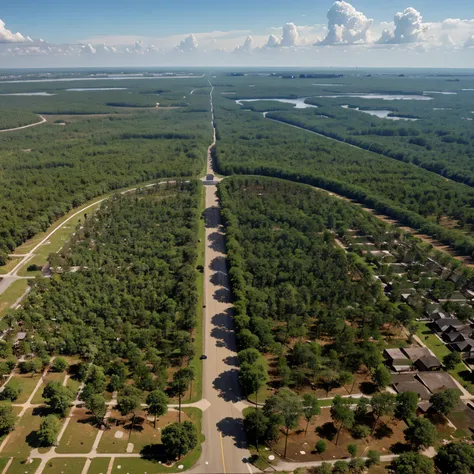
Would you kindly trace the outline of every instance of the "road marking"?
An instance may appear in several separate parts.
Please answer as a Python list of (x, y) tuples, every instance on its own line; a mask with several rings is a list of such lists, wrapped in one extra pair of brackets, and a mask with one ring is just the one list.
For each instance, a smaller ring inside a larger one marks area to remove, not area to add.
[(227, 473), (225, 463), (224, 453), (223, 446), (223, 442), (222, 433), (220, 433), (220, 437), (221, 451), (223, 467), (223, 473), (225, 474)]

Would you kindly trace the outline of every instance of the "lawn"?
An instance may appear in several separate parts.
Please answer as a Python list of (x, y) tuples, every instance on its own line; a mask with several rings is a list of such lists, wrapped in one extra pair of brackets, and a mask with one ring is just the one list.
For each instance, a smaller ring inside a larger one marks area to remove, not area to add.
[(3, 472), (3, 470), (8, 462), (9, 458), (0, 458), (0, 472)]
[(12, 270), (22, 259), (22, 257), (10, 257), (5, 265), (0, 267), (0, 275), (5, 274), (6, 274)]
[(12, 403), (19, 404), (23, 404), (27, 401), (40, 379), (38, 375), (32, 378), (31, 374), (15, 374), (6, 386), (16, 386), (21, 387), (22, 391), (17, 399)]
[(87, 410), (83, 408), (76, 408), (56, 450), (59, 453), (87, 453), (91, 451), (95, 439), (98, 433), (98, 429), (90, 422), (90, 415), (87, 415)]
[(264, 404), (267, 398), (274, 394), (274, 391), (267, 386), (263, 386), (265, 387), (261, 387), (258, 391), (258, 399), (256, 395), (256, 393), (254, 393), (248, 396), (248, 400), (252, 403), (256, 404), (254, 403), (257, 401), (259, 405)]
[(45, 467), (43, 471), (44, 474), (76, 474), (81, 473), (86, 461), (86, 458), (54, 458), (47, 462)]
[(64, 372), (62, 373), (48, 372), (46, 376), (42, 378), (42, 383), (34, 395), (32, 401), (33, 404), (41, 404), (46, 403), (42, 395), (44, 389), (46, 385), (50, 382), (54, 381), (63, 382), (66, 374)]
[[(435, 355), (438, 359), (442, 361), (444, 357), (451, 352), (449, 348), (433, 333), (426, 322), (418, 322), (418, 329), (416, 333), (417, 335), (422, 341)], [(472, 374), (464, 363), (461, 363), (456, 366), (454, 370), (448, 372), (467, 390), (472, 394), (474, 394), (474, 386), (472, 383)]]
[(94, 458), (92, 460), (88, 470), (88, 474), (105, 474), (107, 473), (109, 464), (111, 460), (111, 458)]
[(28, 286), (28, 280), (23, 279), (14, 281), (0, 296), (0, 317), (24, 294)]
[(28, 409), (22, 417), (14, 431), (11, 434), (2, 452), (5, 455), (21, 458), (25, 458), (29, 455), (32, 448), (36, 446), (35, 432), (39, 429), (42, 419), (38, 414), (33, 415), (33, 412), (37, 413), (37, 410), (33, 409)]
[[(142, 411), (137, 412), (134, 428), (130, 434), (131, 416), (123, 417), (116, 411), (112, 411), (112, 418), (113, 420), (109, 429), (103, 434), (97, 450), (100, 453), (127, 453), (127, 446), (129, 442), (133, 444), (133, 452), (138, 453), (146, 446), (152, 444), (161, 444), (161, 430), (168, 425), (178, 421), (178, 412), (172, 410), (158, 420), (156, 431), (151, 421), (146, 420), (146, 413)], [(188, 415), (184, 414), (182, 421), (189, 419)]]
[(26, 463), (26, 457), (21, 458), (15, 458), (9, 468), (6, 474), (34, 474), (39, 466), (40, 462), (40, 459), (31, 459)]

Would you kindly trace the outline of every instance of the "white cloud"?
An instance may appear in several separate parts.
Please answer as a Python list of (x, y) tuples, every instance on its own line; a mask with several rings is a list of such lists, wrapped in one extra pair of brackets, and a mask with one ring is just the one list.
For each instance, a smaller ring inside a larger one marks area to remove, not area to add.
[(397, 13), (394, 18), (394, 30), (386, 29), (384, 30), (381, 37), (378, 42), (380, 43), (397, 44), (413, 43), (423, 40), (423, 33), (427, 30), (428, 26), (423, 24), (421, 13), (411, 7), (410, 7), (401, 12)]
[(254, 46), (254, 42), (252, 36), (248, 36), (245, 41), (243, 45), (241, 46), (236, 47), (234, 51), (236, 53), (248, 53), (252, 52)]
[(82, 55), (87, 54), (96, 54), (97, 52), (97, 51), (90, 43), (86, 45), (82, 45), (80, 50), (79, 53), (80, 54)]
[(280, 39), (274, 35), (272, 33), (268, 38), (267, 42), (265, 46), (265, 47), (270, 48), (275, 48), (280, 46)]
[(197, 50), (198, 48), (198, 43), (195, 35), (194, 34), (190, 34), (190, 35), (180, 42), (176, 49), (183, 52), (192, 52)]
[(366, 17), (363, 13), (358, 11), (349, 3), (342, 1), (336, 1), (328, 12), (327, 16), (328, 20), (328, 33), (326, 37), (321, 43), (326, 45), (337, 44), (344, 44), (367, 43), (371, 41), (370, 32), (370, 27), (372, 26), (373, 20)]
[(474, 35), (473, 35), (469, 37), (464, 44), (465, 47), (468, 48), (474, 48)]
[(297, 44), (299, 35), (298, 32), (296, 25), (293, 23), (287, 23), (283, 28), (283, 34), (281, 42), (281, 46), (287, 47), (294, 46)]
[(31, 40), (28, 36), (28, 39), (18, 32), (14, 33), (6, 28), (5, 22), (0, 19), (0, 43), (20, 43), (25, 42)]

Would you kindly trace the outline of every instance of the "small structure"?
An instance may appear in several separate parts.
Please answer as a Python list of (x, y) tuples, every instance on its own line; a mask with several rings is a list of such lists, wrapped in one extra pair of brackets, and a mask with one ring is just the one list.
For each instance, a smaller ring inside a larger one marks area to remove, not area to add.
[(412, 362), (401, 350), (397, 348), (392, 349), (384, 349), (383, 355), (385, 359), (387, 364), (390, 368), (396, 372), (404, 372), (412, 370)]
[(441, 369), (441, 363), (438, 358), (433, 355), (429, 355), (420, 358), (416, 360), (414, 364), (416, 368), (420, 371), (436, 371)]
[(15, 337), (14, 344), (15, 345), (17, 345), (26, 338), (27, 334), (26, 332), (18, 332)]
[(463, 359), (474, 359), (474, 340), (472, 339), (467, 339), (463, 341), (458, 341), (451, 344), (450, 345), (451, 349), (455, 351), (460, 352)]
[(415, 379), (420, 381), (432, 394), (437, 393), (443, 391), (447, 389), (458, 389), (458, 387), (449, 374), (445, 372), (421, 372), (415, 375)]

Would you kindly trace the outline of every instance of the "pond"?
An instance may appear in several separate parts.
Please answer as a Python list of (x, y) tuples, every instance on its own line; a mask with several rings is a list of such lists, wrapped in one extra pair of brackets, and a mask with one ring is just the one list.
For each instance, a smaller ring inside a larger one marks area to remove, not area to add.
[(433, 98), (428, 96), (417, 95), (391, 94), (383, 94), (375, 93), (363, 94), (345, 93), (343, 94), (319, 96), (317, 97), (322, 98), (352, 98), (371, 99), (388, 100), (386, 101), (399, 100), (415, 100), (422, 101), (433, 100)]
[(118, 91), (127, 90), (127, 88), (73, 88), (69, 89), (66, 89), (66, 91), (78, 92), (87, 91)]
[(309, 97), (302, 97), (304, 98), (292, 99), (288, 99), (268, 98), (252, 99), (248, 99), (236, 100), (236, 104), (243, 106), (245, 102), (272, 101), (274, 101), (282, 103), (293, 104), (296, 109), (315, 108), (318, 106), (305, 103), (305, 100)]
[[(396, 116), (389, 116), (394, 112), (390, 110), (361, 110), (358, 108), (350, 108), (352, 110), (358, 111), (364, 113), (383, 119), (395, 120), (396, 121), (400, 120), (413, 121), (417, 121), (418, 119), (416, 118), (412, 118)], [(348, 109), (349, 107), (350, 106), (345, 105), (341, 107)]]
[(29, 92), (31, 93), (25, 92), (27, 93), (12, 93), (0, 94), (2, 96), (53, 96), (56, 94), (52, 94), (47, 92)]

